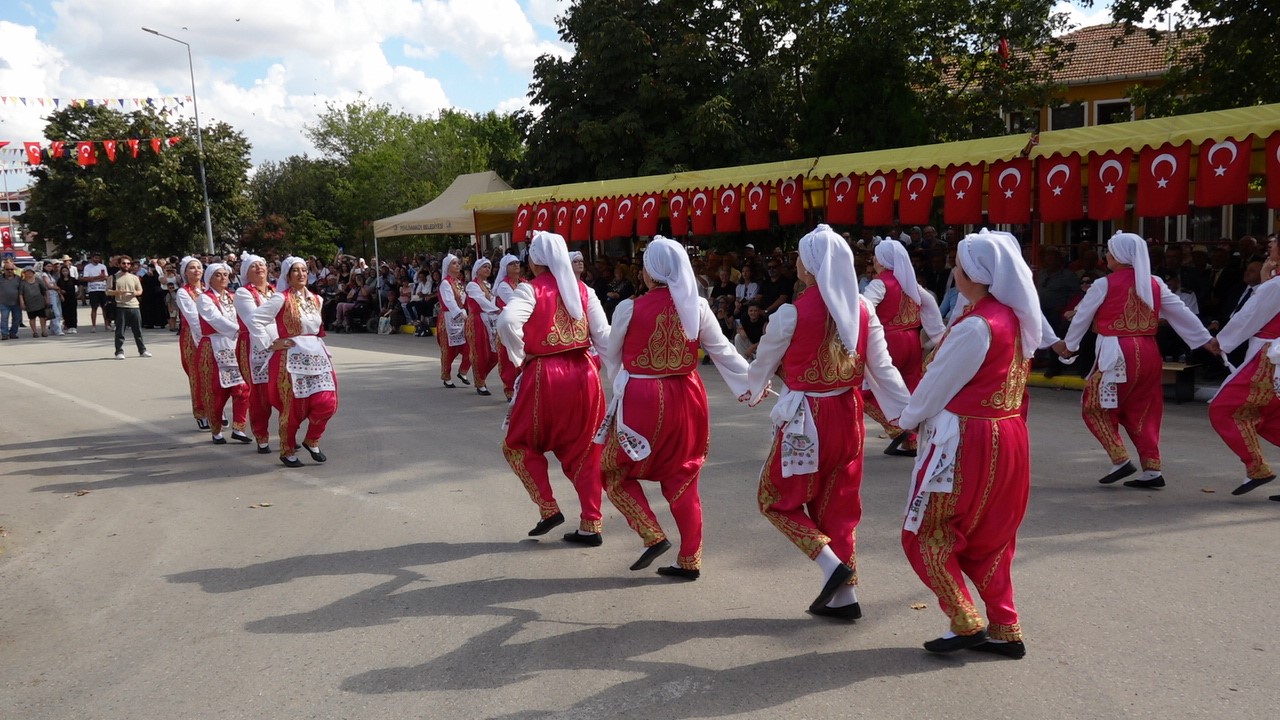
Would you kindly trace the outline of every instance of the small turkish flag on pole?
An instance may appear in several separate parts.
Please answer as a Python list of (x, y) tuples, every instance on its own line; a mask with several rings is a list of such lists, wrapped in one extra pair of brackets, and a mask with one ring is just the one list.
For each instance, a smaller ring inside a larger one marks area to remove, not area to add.
[(77, 143), (77, 162), (82, 166), (86, 166), (96, 164), (96, 156), (93, 141), (81, 141)]

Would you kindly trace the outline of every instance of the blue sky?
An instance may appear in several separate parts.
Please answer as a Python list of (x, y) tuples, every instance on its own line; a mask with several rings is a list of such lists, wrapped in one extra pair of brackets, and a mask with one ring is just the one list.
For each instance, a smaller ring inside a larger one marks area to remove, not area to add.
[[(183, 46), (142, 32), (145, 25), (192, 44), (201, 120), (222, 120), (244, 132), (253, 146), (254, 163), (313, 150), (301, 131), (330, 103), (344, 103), (362, 96), (414, 113), (429, 114), (451, 106), (470, 111), (507, 111), (527, 106), (526, 94), (535, 58), (547, 52), (568, 56), (572, 49), (559, 42), (553, 19), (569, 6), (569, 0), (7, 0), (0, 1), (0, 97), (117, 98), (190, 95), (190, 80)], [(0, 139), (14, 143), (42, 139), (43, 114), (39, 106), (0, 105)], [(1108, 3), (1085, 10), (1069, 2), (1058, 3), (1077, 25), (1109, 21)]]

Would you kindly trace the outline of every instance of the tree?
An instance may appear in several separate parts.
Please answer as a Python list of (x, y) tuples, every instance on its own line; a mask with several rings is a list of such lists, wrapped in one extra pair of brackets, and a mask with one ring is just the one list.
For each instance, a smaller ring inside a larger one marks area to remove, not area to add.
[(1276, 38), (1280, 33), (1280, 14), (1273, 3), (1247, 0), (1116, 0), (1111, 7), (1114, 19), (1127, 25), (1130, 34), (1144, 33), (1153, 46), (1166, 40), (1157, 29), (1140, 29), (1135, 26), (1151, 13), (1159, 25), (1172, 24), (1172, 41), (1170, 45), (1170, 68), (1161, 85), (1154, 88), (1135, 88), (1134, 102), (1145, 106), (1145, 114), (1154, 117), (1217, 110), (1268, 103), (1280, 102), (1280, 66), (1273, 61)]
[[(44, 137), (67, 142), (68, 152), (63, 158), (49, 158), (33, 171), (32, 199), (20, 220), (39, 235), (56, 243), (64, 251), (125, 251), (138, 255), (171, 255), (204, 248), (206, 237), (194, 126), (184, 121), (172, 122), (149, 108), (125, 114), (102, 107), (72, 107), (60, 109), (49, 117)], [(205, 166), (215, 238), (222, 245), (232, 244), (253, 212), (244, 192), (248, 165), (249, 144), (241, 134), (222, 122), (204, 128)], [(96, 141), (98, 163), (83, 168), (76, 161), (75, 141)], [(100, 140), (121, 140), (114, 163), (107, 158), (101, 149)], [(157, 154), (151, 149), (150, 138), (180, 138), (176, 144)], [(126, 139), (141, 139), (138, 157), (133, 158)]]

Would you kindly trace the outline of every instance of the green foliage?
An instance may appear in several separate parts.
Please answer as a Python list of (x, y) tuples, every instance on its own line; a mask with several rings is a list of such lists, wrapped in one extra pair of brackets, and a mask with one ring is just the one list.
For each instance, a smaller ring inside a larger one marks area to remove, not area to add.
[[(149, 108), (125, 114), (102, 107), (66, 107), (49, 116), (44, 137), (69, 143), (64, 158), (50, 158), (33, 172), (32, 199), (21, 221), (42, 237), (55, 241), (63, 252), (98, 251), (108, 253), (117, 251), (150, 256), (178, 254), (206, 247), (206, 235), (194, 124), (183, 121), (173, 122)], [(232, 246), (252, 214), (252, 207), (244, 193), (250, 146), (245, 137), (222, 122), (203, 128), (206, 174), (215, 239), (222, 246)], [(75, 140), (120, 139), (115, 163), (108, 160), (100, 144), (96, 145), (98, 163), (82, 168), (76, 162)], [(180, 137), (178, 144), (157, 155), (150, 148), (150, 137)], [(143, 138), (137, 159), (123, 141), (130, 138)]]

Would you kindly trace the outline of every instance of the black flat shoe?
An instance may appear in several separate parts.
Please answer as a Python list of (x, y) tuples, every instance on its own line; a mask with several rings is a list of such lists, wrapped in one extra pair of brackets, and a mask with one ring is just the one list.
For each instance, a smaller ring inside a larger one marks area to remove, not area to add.
[(836, 607), (830, 607), (826, 606), (818, 607), (810, 607), (807, 612), (816, 616), (852, 622), (862, 617), (862, 614), (859, 603), (854, 602), (847, 605)]
[(1126, 481), (1122, 484), (1126, 487), (1141, 489), (1157, 489), (1165, 487), (1165, 480), (1161, 475), (1155, 478), (1144, 480), (1141, 479)]
[(491, 396), (492, 393), (485, 387), (480, 387), (476, 389), (477, 394), (483, 396)]
[(1269, 496), (1269, 500), (1274, 501), (1280, 502), (1280, 495), (1272, 495), (1274, 496)]
[(853, 575), (853, 571), (849, 566), (842, 563), (833, 573), (824, 585), (821, 591), (811, 604), (809, 608), (818, 610), (825, 609), (825, 607), (842, 585), (843, 586)]
[(653, 561), (671, 548), (671, 544), (668, 540), (664, 539), (658, 543), (645, 549), (639, 559), (630, 566), (630, 570), (635, 571), (644, 569), (650, 566)]
[(465, 385), (470, 386), (471, 383), (462, 373), (457, 374), (457, 379)]
[(212, 437), (212, 443), (216, 445), (224, 445), (228, 443), (225, 437)]
[(298, 459), (296, 457), (291, 460), (285, 457), (281, 457), (280, 459), (282, 463), (287, 467), (292, 468), (296, 468), (303, 467), (303, 463)]
[(700, 576), (700, 570), (696, 569), (689, 569), (673, 566), (665, 566), (657, 568), (658, 575), (692, 581), (697, 580)]
[(563, 524), (565, 519), (562, 513), (557, 513), (549, 517), (538, 522), (533, 529), (528, 532), (528, 536), (539, 536), (544, 535), (557, 526)]
[(883, 452), (887, 455), (905, 457), (916, 457), (918, 452), (914, 449), (906, 449), (899, 447), (904, 443), (910, 439), (909, 433), (903, 432), (893, 439)]
[(1245, 494), (1257, 488), (1270, 482), (1275, 479), (1274, 475), (1263, 478), (1255, 479), (1251, 479), (1232, 490), (1231, 494), (1237, 496)]
[(269, 445), (262, 445), (257, 448), (257, 454), (269, 454), (272, 452)]
[(591, 547), (600, 547), (603, 543), (602, 533), (596, 533), (584, 534), (575, 531), (564, 534), (563, 539), (566, 542), (583, 545)]
[(970, 648), (986, 643), (988, 637), (985, 627), (977, 633), (970, 635), (960, 635), (949, 638), (937, 638), (922, 644), (925, 650), (935, 653), (948, 653)]
[(988, 641), (968, 648), (969, 650), (994, 654), (1013, 659), (1022, 659), (1026, 654), (1026, 649), (1023, 641), (1013, 641), (998, 643)]
[(1104, 477), (1099, 479), (1099, 484), (1111, 484), (1136, 473), (1138, 469), (1130, 462), (1126, 462), (1122, 467), (1110, 473)]
[(327, 458), (323, 452), (318, 449), (303, 445), (303, 448), (306, 449), (315, 462), (322, 463), (326, 462)]
[(248, 443), (252, 442), (252, 439), (244, 433), (237, 431), (233, 431), (231, 434), (231, 439), (243, 443)]
[(207, 420), (203, 419), (197, 419), (196, 422), (199, 430), (206, 431), (210, 429), (210, 425)]
[(442, 385), (446, 388), (453, 389), (457, 388), (455, 384), (449, 380), (444, 380)]

